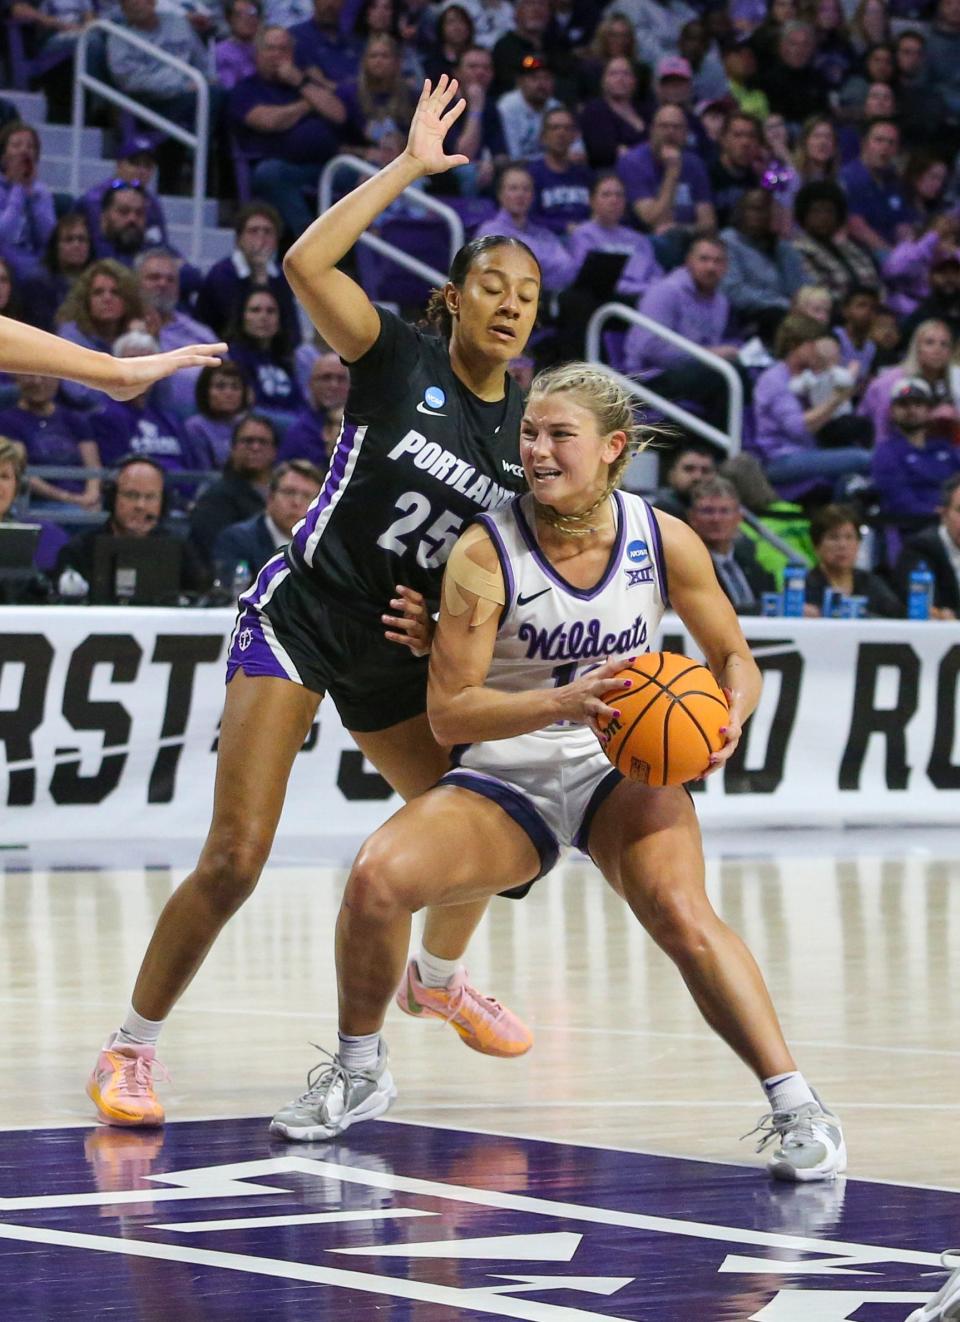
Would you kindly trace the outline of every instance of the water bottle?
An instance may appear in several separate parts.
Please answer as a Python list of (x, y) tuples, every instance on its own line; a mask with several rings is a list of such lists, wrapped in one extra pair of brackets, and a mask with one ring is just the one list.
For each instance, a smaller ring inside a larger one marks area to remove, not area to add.
[(249, 563), (245, 561), (237, 561), (233, 569), (232, 580), (231, 586), (233, 595), (237, 597), (249, 587), (252, 579)]
[(920, 562), (909, 576), (908, 609), (908, 618), (915, 620), (929, 620), (933, 599), (933, 591), (934, 581), (933, 576), (926, 562)]
[(804, 566), (797, 564), (788, 564), (783, 570), (783, 615), (789, 617), (802, 617), (804, 612), (806, 571)]
[(860, 526), (860, 542), (855, 562), (855, 568), (871, 572), (876, 568), (878, 556), (877, 539), (876, 530), (865, 524)]

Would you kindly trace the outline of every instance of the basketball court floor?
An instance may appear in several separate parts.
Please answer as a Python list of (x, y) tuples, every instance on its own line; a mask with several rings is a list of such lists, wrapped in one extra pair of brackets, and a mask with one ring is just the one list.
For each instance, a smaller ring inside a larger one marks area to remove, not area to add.
[(495, 901), (470, 953), (472, 979), (525, 1014), (537, 1034), (533, 1051), (520, 1061), (494, 1061), (466, 1050), (450, 1029), (390, 1012), (386, 1033), (400, 1096), (388, 1119), (356, 1127), (333, 1145), (282, 1145), (267, 1134), (269, 1114), (304, 1087), (307, 1069), (336, 1041), (332, 930), (348, 854), (318, 861), (314, 845), (278, 847), (256, 895), (227, 929), (163, 1035), (169, 1126), (159, 1133), (97, 1127), (82, 1087), (99, 1042), (119, 1020), (156, 913), (193, 860), (188, 845), (51, 847), (3, 852), (0, 903), (0, 1318), (5, 1322), (101, 1319), (123, 1322), (266, 1322), (270, 1320), (429, 1322), (496, 1317), (571, 1322), (593, 1318), (658, 1322), (899, 1322), (943, 1281), (939, 1251), (960, 1242), (960, 983), (950, 965), (960, 926), (958, 832), (893, 830), (714, 834), (707, 841), (710, 896), (759, 957), (801, 1067), (844, 1120), (851, 1165), (846, 1179), (813, 1186), (772, 1185), (745, 1135), (765, 1110), (757, 1084), (700, 1020), (677, 974), (586, 862), (568, 860), (522, 904)]

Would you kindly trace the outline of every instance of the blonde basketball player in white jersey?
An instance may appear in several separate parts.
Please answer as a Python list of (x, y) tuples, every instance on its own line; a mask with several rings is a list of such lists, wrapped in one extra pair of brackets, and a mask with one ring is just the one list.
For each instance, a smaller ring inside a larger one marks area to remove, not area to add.
[(405, 967), (412, 913), (427, 905), (458, 903), (531, 883), (551, 868), (562, 844), (584, 848), (654, 939), (673, 958), (705, 1019), (756, 1073), (771, 1109), (759, 1124), (760, 1147), (776, 1142), (769, 1170), (789, 1181), (830, 1178), (845, 1168), (846, 1155), (838, 1119), (823, 1107), (795, 1066), (758, 966), (740, 938), (715, 914), (705, 891), (702, 847), (691, 797), (682, 787), (650, 788), (620, 777), (601, 752), (598, 719), (615, 715), (611, 678), (632, 655), (650, 648), (669, 597), (731, 701), (725, 744), (709, 761), (713, 771), (729, 759), (760, 696), (760, 674), (702, 543), (684, 523), (615, 488), (638, 435), (629, 397), (611, 375), (581, 362), (543, 372), (533, 383), (521, 428), (521, 457), (530, 492), (496, 513), (481, 515), (457, 542), (446, 567), (439, 623), (431, 656), (427, 713), (439, 743), (468, 746), (436, 788), (405, 806), (366, 843), (352, 868), (336, 929), (341, 1028), (338, 1053), (306, 1094), (277, 1113), (272, 1128), (286, 1137), (308, 1141), (332, 1137), (358, 1121), (384, 1112), (396, 1094), (380, 1035), (386, 1008)]

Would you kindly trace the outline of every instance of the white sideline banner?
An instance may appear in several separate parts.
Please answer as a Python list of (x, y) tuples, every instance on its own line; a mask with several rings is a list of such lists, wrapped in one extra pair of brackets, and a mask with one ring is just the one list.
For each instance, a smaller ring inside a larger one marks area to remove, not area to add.
[[(0, 610), (0, 846), (93, 839), (203, 838), (210, 818), (226, 649), (234, 618), (232, 610), (62, 607)], [(692, 788), (705, 828), (916, 823), (956, 824), (960, 819), (960, 744), (957, 727), (960, 628), (956, 624), (889, 621), (829, 621), (774, 618), (742, 621), (765, 680), (762, 702), (726, 772)], [(317, 724), (295, 762), (279, 837), (364, 835), (383, 820), (399, 803), (351, 743), (331, 702), (323, 702)], [(662, 645), (696, 656), (696, 649), (674, 617), (666, 618)]]

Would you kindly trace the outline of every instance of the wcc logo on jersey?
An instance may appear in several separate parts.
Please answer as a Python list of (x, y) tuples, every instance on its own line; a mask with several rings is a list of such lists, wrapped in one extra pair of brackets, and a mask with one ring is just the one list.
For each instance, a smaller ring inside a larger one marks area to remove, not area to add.
[(654, 577), (654, 571), (647, 542), (640, 538), (630, 541), (626, 549), (625, 558), (628, 563), (624, 571), (627, 577), (627, 588), (652, 582)]

